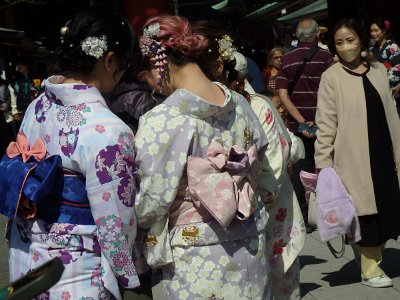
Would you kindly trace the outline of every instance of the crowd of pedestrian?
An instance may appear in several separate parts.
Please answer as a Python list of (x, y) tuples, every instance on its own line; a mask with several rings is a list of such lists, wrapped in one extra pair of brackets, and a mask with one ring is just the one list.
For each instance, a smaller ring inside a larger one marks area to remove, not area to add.
[(313, 18), (300, 21), (296, 30), (297, 45), (293, 45), (291, 32), (282, 35), (282, 46), (270, 50), (266, 67), (262, 73), (251, 59), (238, 52), (232, 36), (216, 23), (202, 20), (191, 23), (184, 17), (165, 15), (149, 18), (136, 35), (128, 20), (116, 13), (93, 11), (79, 13), (60, 30), (61, 37), (56, 53), (61, 73), (46, 78), (41, 89), (32, 84), (27, 60), (21, 59), (17, 65), (18, 73), (11, 84), (0, 80), (0, 124), (7, 129), (1, 137), (1, 151), (5, 154), (0, 162), (0, 213), (9, 217), (7, 232), (11, 282), (55, 257), (60, 257), (65, 269), (60, 281), (36, 299), (122, 299), (126, 289), (150, 296), (153, 279), (160, 276), (164, 297), (168, 299), (300, 299), (300, 252), (311, 229), (307, 221), (308, 205), (300, 178), (300, 171), (315, 173), (332, 166), (354, 201), (361, 230), (361, 239), (353, 247), (360, 265), (362, 284), (372, 287), (392, 286), (392, 281), (379, 266), (386, 241), (400, 235), (399, 169), (400, 159), (400, 122), (395, 103), (400, 85), (399, 66), (400, 49), (389, 36), (390, 22), (374, 20), (369, 31), (376, 44), (369, 48), (367, 35), (354, 19), (341, 20), (333, 29), (330, 49), (319, 46), (326, 31)]

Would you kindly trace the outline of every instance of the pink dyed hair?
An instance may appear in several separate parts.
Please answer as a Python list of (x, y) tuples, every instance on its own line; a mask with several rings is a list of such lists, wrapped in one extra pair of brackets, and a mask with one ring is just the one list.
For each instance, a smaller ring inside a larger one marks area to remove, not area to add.
[(164, 15), (153, 17), (145, 22), (143, 28), (147, 27), (152, 24), (157, 23), (160, 25), (160, 32), (157, 39), (164, 47), (174, 49), (179, 51), (183, 54), (188, 56), (200, 54), (208, 44), (208, 40), (204, 36), (194, 33), (191, 26), (190, 22), (184, 17), (180, 16)]

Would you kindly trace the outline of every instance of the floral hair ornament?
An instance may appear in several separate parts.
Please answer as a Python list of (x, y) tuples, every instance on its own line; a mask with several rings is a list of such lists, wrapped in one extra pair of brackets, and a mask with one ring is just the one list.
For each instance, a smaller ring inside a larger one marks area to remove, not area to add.
[(157, 76), (157, 85), (162, 87), (167, 75), (168, 69), (168, 62), (165, 57), (167, 57), (165, 53), (166, 49), (162, 44), (163, 43), (157, 40), (160, 31), (160, 27), (159, 23), (154, 23), (143, 29), (143, 34), (140, 38), (139, 43), (140, 41), (140, 47), (141, 53), (145, 56), (151, 57), (151, 58), (155, 57), (155, 64), (158, 75)]
[(216, 40), (218, 43), (220, 56), (223, 61), (230, 61), (234, 59), (234, 53), (236, 50), (236, 49), (233, 45), (233, 39), (228, 35), (223, 35), (220, 39), (216, 39)]
[(385, 28), (387, 31), (390, 27), (390, 22), (387, 20), (384, 21)]
[(106, 52), (107, 48), (107, 40), (105, 35), (101, 36), (103, 37), (88, 37), (84, 39), (81, 43), (81, 47), (83, 52), (90, 56), (92, 56), (98, 59)]

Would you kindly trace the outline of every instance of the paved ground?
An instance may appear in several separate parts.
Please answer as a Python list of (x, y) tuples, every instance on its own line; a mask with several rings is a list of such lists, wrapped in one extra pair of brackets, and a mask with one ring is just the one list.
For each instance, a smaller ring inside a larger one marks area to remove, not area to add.
[[(393, 278), (394, 284), (393, 288), (376, 289), (362, 286), (360, 282), (360, 272), (356, 264), (353, 260), (354, 256), (351, 248), (347, 245), (344, 257), (338, 259), (334, 258), (325, 244), (319, 241), (317, 231), (307, 235), (306, 245), (301, 254), (301, 277), (302, 299), (305, 300), (348, 300), (373, 300), (377, 299), (394, 300), (400, 299), (400, 241), (389, 241), (384, 252), (384, 258), (382, 263), (382, 267), (389, 276)], [(0, 215), (0, 287), (5, 285), (8, 281), (7, 247), (4, 237), (5, 218)], [(133, 296), (129, 291), (125, 296), (125, 300), (136, 299), (136, 300), (149, 298)], [(338, 239), (332, 244), (337, 248), (341, 245)], [(155, 291), (157, 295), (160, 295), (159, 291)]]

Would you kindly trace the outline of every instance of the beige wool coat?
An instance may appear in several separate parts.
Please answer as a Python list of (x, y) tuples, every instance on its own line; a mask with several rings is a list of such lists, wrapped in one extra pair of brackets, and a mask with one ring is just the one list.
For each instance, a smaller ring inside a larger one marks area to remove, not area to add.
[[(340, 63), (336, 63), (323, 73), (319, 87), (316, 117), (316, 123), (319, 128), (315, 145), (315, 161), (317, 169), (333, 166), (355, 203), (359, 216), (377, 214), (377, 209), (371, 175), (365, 93), (363, 87), (362, 77), (352, 75), (345, 71)], [(394, 158), (397, 170), (399, 170), (400, 160), (400, 120), (389, 87), (386, 68), (380, 63), (371, 63), (367, 77), (378, 92), (382, 100), (393, 146)], [(399, 179), (399, 172), (396, 173)]]

